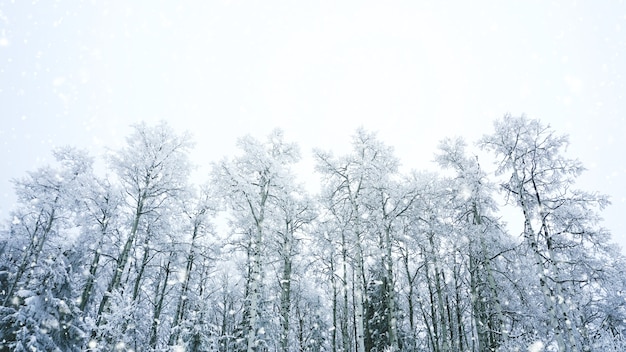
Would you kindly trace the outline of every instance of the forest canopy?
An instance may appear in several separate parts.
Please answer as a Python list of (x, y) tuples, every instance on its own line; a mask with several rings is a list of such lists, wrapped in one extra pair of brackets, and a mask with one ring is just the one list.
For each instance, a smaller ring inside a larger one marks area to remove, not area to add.
[[(177, 132), (165, 123), (135, 125), (124, 146), (106, 155), (106, 173), (94, 172), (94, 156), (71, 146), (53, 150), (56, 163), (36, 169), (13, 181), (17, 203), (0, 233), (0, 350), (13, 351), (379, 351), (626, 351), (625, 259), (602, 224), (601, 212), (609, 203), (608, 196), (575, 188), (584, 165), (564, 154), (569, 139), (538, 120), (505, 115), (479, 140), (469, 144), (460, 138), (442, 140), (434, 157), (441, 172), (401, 171), (393, 149), (368, 130), (357, 129), (352, 137), (351, 150), (342, 156), (319, 148), (313, 152), (320, 193), (310, 194), (293, 172), (302, 155), (297, 144), (289, 141), (280, 129), (261, 140), (246, 135), (237, 142), (241, 153), (212, 163), (204, 184), (191, 182), (191, 135)], [(502, 218), (502, 204), (515, 210), (521, 233), (512, 233)], [(480, 166), (494, 165), (492, 173)], [(472, 146), (482, 151), (479, 159)]]

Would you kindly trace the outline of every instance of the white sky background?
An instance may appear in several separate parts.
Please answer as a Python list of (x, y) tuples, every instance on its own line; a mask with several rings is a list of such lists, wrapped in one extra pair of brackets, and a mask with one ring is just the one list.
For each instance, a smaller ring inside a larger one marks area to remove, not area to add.
[(15, 198), (9, 180), (50, 162), (52, 147), (67, 144), (90, 149), (97, 156), (105, 147), (121, 145), (133, 122), (168, 120), (176, 129), (193, 131), (196, 141), (195, 162), (206, 165), (234, 152), (237, 137), (250, 133), (262, 139), (274, 126), (284, 128), (287, 139), (299, 142), (304, 158), (302, 174), (311, 174), (311, 148), (319, 147), (341, 153), (348, 150), (350, 136), (359, 125), (379, 132), (379, 137), (395, 149), (406, 170), (430, 168), (438, 140), (462, 134), (469, 142), (492, 130), (492, 121), (507, 113), (538, 118), (571, 137), (570, 155), (581, 159), (589, 169), (581, 179), (580, 188), (608, 193), (614, 204), (604, 212), (605, 224), (624, 247), (626, 243), (626, 152), (626, 4), (622, 1), (409, 1), (405, 2), (323, 1), (237, 1), (0, 1), (0, 219), (6, 219)]

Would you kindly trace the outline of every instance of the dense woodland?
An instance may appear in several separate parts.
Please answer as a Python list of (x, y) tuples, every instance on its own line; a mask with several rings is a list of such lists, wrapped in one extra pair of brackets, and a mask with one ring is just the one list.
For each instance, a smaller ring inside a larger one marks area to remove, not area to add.
[[(278, 129), (262, 141), (249, 136), (239, 139), (240, 154), (213, 163), (203, 186), (190, 183), (190, 135), (177, 133), (165, 123), (136, 125), (125, 146), (106, 155), (106, 172), (94, 172), (94, 158), (72, 146), (54, 150), (56, 163), (33, 171), (14, 181), (18, 202), (0, 232), (0, 351), (357, 351), (626, 351), (626, 281), (624, 257), (601, 224), (601, 210), (609, 203), (606, 196), (576, 189), (576, 179), (584, 169), (580, 162), (565, 155), (568, 139), (540, 121), (505, 115), (475, 144), (458, 139), (444, 139), (435, 155), (441, 172), (401, 172), (392, 148), (361, 128), (353, 135), (351, 151), (343, 156), (315, 149), (316, 171), (321, 183), (319, 194), (309, 194), (293, 174), (301, 155), (297, 144), (286, 141)], [(519, 224), (504, 224), (499, 206), (514, 209)], [(510, 228), (524, 229), (512, 234)]]

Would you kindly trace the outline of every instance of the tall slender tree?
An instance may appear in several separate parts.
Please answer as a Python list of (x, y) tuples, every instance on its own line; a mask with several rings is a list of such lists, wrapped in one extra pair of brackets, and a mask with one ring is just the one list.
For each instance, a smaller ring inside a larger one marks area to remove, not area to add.
[[(392, 187), (390, 183), (392, 175), (397, 172), (398, 162), (391, 148), (380, 142), (373, 133), (358, 129), (353, 139), (353, 150), (351, 154), (337, 158), (328, 153), (319, 151), (315, 153), (318, 160), (317, 169), (322, 175), (324, 182), (323, 197), (326, 197), (326, 205), (332, 213), (339, 217), (341, 222), (349, 223), (352, 243), (351, 257), (357, 280), (354, 284), (355, 289), (354, 294), (356, 343), (358, 351), (366, 351), (365, 340), (366, 329), (365, 306), (367, 284), (365, 262), (366, 249), (371, 241), (379, 244), (378, 256), (383, 263), (385, 279), (389, 282), (385, 294), (388, 311), (386, 312), (388, 324), (385, 329), (385, 334), (389, 348), (397, 348), (397, 338), (393, 288), (393, 266), (391, 257), (392, 247), (391, 235), (393, 219), (407, 207), (400, 199), (391, 199)], [(376, 220), (381, 220), (382, 226), (377, 226)]]
[[(480, 351), (485, 350), (497, 350), (507, 339), (510, 326), (506, 326), (500, 291), (501, 287), (496, 280), (501, 269), (493, 263), (507, 248), (502, 238), (503, 232), (499, 223), (493, 214), (498, 210), (492, 195), (494, 187), (487, 178), (487, 174), (481, 168), (477, 156), (471, 157), (467, 155), (465, 142), (461, 138), (443, 140), (439, 145), (440, 152), (436, 158), (440, 166), (455, 172), (449, 186), (454, 190), (451, 195), (456, 203), (454, 219), (458, 227), (458, 232), (464, 246), (458, 246), (461, 257), (466, 259), (466, 266), (469, 277), (469, 291), (471, 299), (472, 315), (476, 332), (476, 349)], [(458, 321), (457, 325), (462, 327), (462, 322)], [(456, 301), (457, 307), (463, 303)]]
[(182, 207), (183, 216), (188, 225), (183, 228), (189, 233), (181, 244), (183, 248), (183, 257), (182, 268), (176, 269), (178, 277), (183, 278), (180, 280), (180, 286), (169, 339), (169, 345), (178, 344), (178, 338), (180, 335), (180, 324), (186, 320), (189, 308), (189, 303), (193, 281), (193, 275), (198, 264), (202, 257), (207, 255), (210, 250), (203, 245), (203, 240), (212, 229), (211, 225), (210, 218), (215, 212), (215, 206), (211, 192), (208, 187), (204, 187), (199, 193), (197, 197), (189, 199)]
[(240, 139), (238, 143), (244, 154), (232, 160), (225, 160), (213, 166), (213, 183), (217, 186), (217, 190), (226, 200), (228, 207), (245, 227), (241, 231), (250, 235), (246, 240), (249, 254), (248, 282), (246, 296), (247, 309), (246, 324), (246, 348), (248, 352), (256, 351), (258, 346), (263, 346), (265, 329), (260, 325), (262, 296), (263, 265), (266, 255), (268, 238), (271, 234), (267, 217), (275, 216), (277, 200), (283, 199), (285, 189), (289, 189), (295, 179), (288, 168), (300, 159), (297, 145), (285, 142), (282, 131), (276, 130), (269, 135), (267, 142), (261, 142), (249, 136)]
[(590, 250), (604, 252), (608, 240), (606, 232), (597, 226), (599, 219), (597, 212), (609, 204), (606, 196), (574, 189), (576, 179), (584, 169), (580, 162), (565, 156), (568, 140), (566, 136), (556, 134), (554, 130), (537, 120), (507, 115), (494, 123), (495, 131), (481, 140), (483, 148), (493, 152), (499, 160), (497, 173), (507, 175), (501, 186), (509, 201), (520, 209), (524, 219), (523, 242), (532, 256), (539, 288), (543, 296), (540, 312), (544, 313), (549, 324), (537, 333), (546, 338), (545, 344), (556, 344), (561, 351), (581, 351), (591, 348), (585, 343), (588, 327), (580, 325), (585, 319), (577, 307), (581, 293), (598, 284), (602, 286), (608, 283), (599, 280), (597, 273), (603, 270), (587, 254)]
[[(537, 120), (507, 116), (495, 123), (495, 131), (481, 139), (479, 145), (496, 157), (496, 175), (484, 170), (461, 139), (443, 141), (436, 158), (443, 173), (413, 172), (403, 175), (391, 148), (363, 129), (355, 131), (350, 152), (336, 157), (330, 152), (315, 151), (316, 167), (322, 182), (319, 196), (309, 197), (292, 172), (300, 157), (297, 147), (276, 130), (261, 142), (247, 135), (239, 141), (240, 154), (212, 165), (210, 185), (197, 194), (189, 181), (189, 136), (177, 134), (167, 124), (135, 125), (125, 147), (107, 154), (106, 177), (97, 177), (88, 154), (69, 147), (55, 150), (55, 164), (34, 170), (15, 182), (18, 201), (9, 221), (0, 227), (0, 350), (101, 351), (117, 350), (262, 351), (473, 351), (536, 350), (581, 351), (621, 351), (626, 349), (626, 260), (601, 226), (600, 211), (609, 203), (605, 196), (574, 189), (583, 167), (565, 154), (568, 140)], [(521, 236), (510, 236), (501, 218), (505, 210), (517, 210)], [(507, 204), (498, 206), (494, 183), (498, 184)]]
[(191, 146), (190, 137), (186, 134), (178, 135), (167, 123), (162, 122), (156, 126), (149, 126), (144, 123), (133, 126), (133, 132), (127, 139), (127, 145), (109, 156), (110, 167), (114, 170), (120, 182), (125, 201), (124, 209), (127, 213), (128, 219), (128, 231), (120, 251), (116, 258), (112, 276), (100, 303), (97, 315), (97, 326), (104, 322), (104, 314), (110, 312), (110, 297), (119, 289), (133, 249), (137, 244), (137, 238), (144, 219), (148, 216), (159, 216), (157, 210), (162, 209), (186, 189), (190, 166), (187, 153)]
[(9, 284), (3, 290), (3, 304), (0, 310), (0, 346), (15, 350), (53, 350), (57, 349), (78, 350), (82, 347), (84, 325), (79, 318), (79, 310), (75, 303), (71, 279), (73, 272), (68, 256), (74, 248), (73, 236), (67, 236), (76, 225), (75, 213), (76, 205), (82, 194), (83, 184), (89, 180), (92, 170), (92, 159), (85, 152), (69, 147), (63, 147), (53, 151), (58, 166), (46, 166), (14, 182), (20, 206), (14, 213), (10, 231), (12, 242), (0, 265), (13, 267), (5, 281)]

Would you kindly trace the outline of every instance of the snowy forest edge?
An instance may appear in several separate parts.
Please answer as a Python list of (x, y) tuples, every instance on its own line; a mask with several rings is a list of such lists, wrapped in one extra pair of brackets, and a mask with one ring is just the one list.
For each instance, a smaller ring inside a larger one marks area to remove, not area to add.
[[(402, 174), (392, 148), (364, 129), (354, 132), (351, 151), (341, 156), (325, 150), (314, 150), (320, 194), (308, 194), (293, 172), (300, 157), (299, 145), (287, 141), (279, 129), (262, 141), (246, 135), (237, 142), (241, 153), (213, 163), (206, 184), (191, 183), (190, 135), (176, 133), (167, 123), (136, 125), (125, 146), (106, 155), (106, 176), (95, 173), (93, 157), (73, 147), (54, 149), (55, 164), (40, 168), (13, 182), (18, 201), (0, 235), (0, 350), (95, 351), (122, 350), (147, 351), (494, 351), (525, 350), (584, 351), (621, 351), (626, 349), (626, 323), (624, 258), (602, 225), (601, 210), (608, 205), (608, 196), (576, 189), (576, 178), (585, 170), (581, 163), (564, 155), (568, 139), (539, 120), (508, 116), (494, 122), (493, 130), (475, 143), (490, 159), (481, 161), (461, 138), (443, 140), (435, 157), (442, 173), (412, 171)], [(501, 216), (502, 204), (515, 210), (521, 233), (510, 233)], [(495, 163), (493, 173), (481, 167)]]

